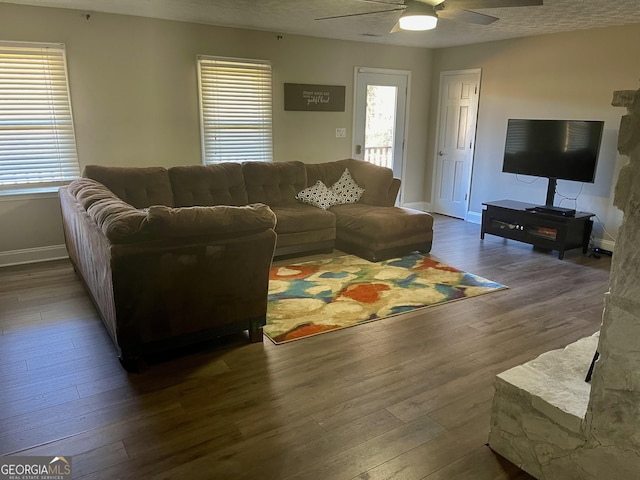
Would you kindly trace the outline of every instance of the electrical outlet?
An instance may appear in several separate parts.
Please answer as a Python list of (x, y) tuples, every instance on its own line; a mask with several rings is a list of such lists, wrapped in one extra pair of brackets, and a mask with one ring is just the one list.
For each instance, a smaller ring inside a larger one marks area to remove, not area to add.
[(345, 138), (346, 136), (346, 128), (336, 128), (336, 138)]

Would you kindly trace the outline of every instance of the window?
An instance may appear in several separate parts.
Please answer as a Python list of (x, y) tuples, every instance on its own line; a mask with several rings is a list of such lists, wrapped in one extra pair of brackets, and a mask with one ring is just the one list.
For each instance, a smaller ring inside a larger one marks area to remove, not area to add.
[(197, 56), (202, 138), (203, 163), (207, 164), (228, 161), (272, 161), (272, 87), (271, 66), (269, 62), (254, 60), (233, 59), (216, 57)]
[(0, 42), (0, 193), (27, 191), (58, 186), (79, 176), (79, 170), (70, 102), (64, 45), (57, 44), (12, 43)]

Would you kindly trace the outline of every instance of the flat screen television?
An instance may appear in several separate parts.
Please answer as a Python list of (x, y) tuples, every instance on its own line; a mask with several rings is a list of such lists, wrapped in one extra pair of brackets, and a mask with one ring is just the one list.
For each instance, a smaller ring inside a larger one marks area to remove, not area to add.
[(549, 178), (546, 205), (552, 206), (555, 195), (556, 179), (583, 182), (594, 182), (604, 123), (603, 121), (580, 120), (548, 120), (526, 119), (508, 119), (503, 166), (503, 172)]

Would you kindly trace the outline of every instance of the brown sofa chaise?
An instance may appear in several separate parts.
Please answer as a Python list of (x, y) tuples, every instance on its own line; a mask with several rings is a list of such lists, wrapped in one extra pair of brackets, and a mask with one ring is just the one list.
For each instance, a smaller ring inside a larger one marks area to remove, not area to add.
[[(124, 367), (133, 371), (144, 355), (212, 337), (248, 330), (252, 341), (262, 341), (262, 327), (266, 321), (269, 269), (273, 258), (339, 249), (374, 262), (418, 250), (427, 253), (431, 248), (433, 218), (427, 213), (393, 206), (401, 183), (389, 169), (352, 159), (320, 164), (305, 164), (301, 162), (253, 162), (187, 166), (135, 168), (87, 166), (81, 178), (59, 189), (66, 245), (74, 268), (85, 284), (118, 350)], [(338, 180), (346, 168), (364, 192), (358, 202), (333, 206), (326, 210), (302, 203), (295, 198), (297, 193), (321, 179), (328, 187)]]
[[(277, 232), (276, 257), (331, 251), (335, 248), (375, 262), (417, 251), (430, 252), (433, 235), (433, 218), (428, 213), (394, 206), (400, 187), (400, 180), (393, 177), (392, 170), (355, 159), (347, 159), (317, 164), (305, 164), (301, 162), (245, 162), (242, 167), (249, 202), (267, 204), (277, 216)], [(347, 168), (355, 182), (365, 190), (357, 203), (336, 205), (326, 210), (300, 203), (294, 196), (303, 189), (313, 185), (319, 180), (331, 187), (341, 176)]]
[(433, 237), (433, 217), (427, 213), (413, 209), (394, 206), (401, 184), (400, 180), (394, 177), (391, 169), (374, 165), (360, 160), (348, 159), (320, 164), (307, 164), (307, 185), (313, 185), (318, 179), (328, 186), (333, 185), (340, 177), (345, 169), (348, 169), (356, 183), (365, 190), (358, 202), (332, 206), (329, 210), (336, 218), (336, 231), (335, 248), (345, 252), (354, 254), (373, 262), (384, 260), (417, 251), (427, 253), (431, 250)]

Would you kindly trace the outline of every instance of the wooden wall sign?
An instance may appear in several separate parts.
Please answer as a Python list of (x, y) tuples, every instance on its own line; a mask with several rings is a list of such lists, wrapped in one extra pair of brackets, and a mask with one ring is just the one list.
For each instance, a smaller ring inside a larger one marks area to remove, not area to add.
[(284, 83), (284, 110), (289, 111), (345, 111), (345, 86), (333, 85), (321, 85)]

